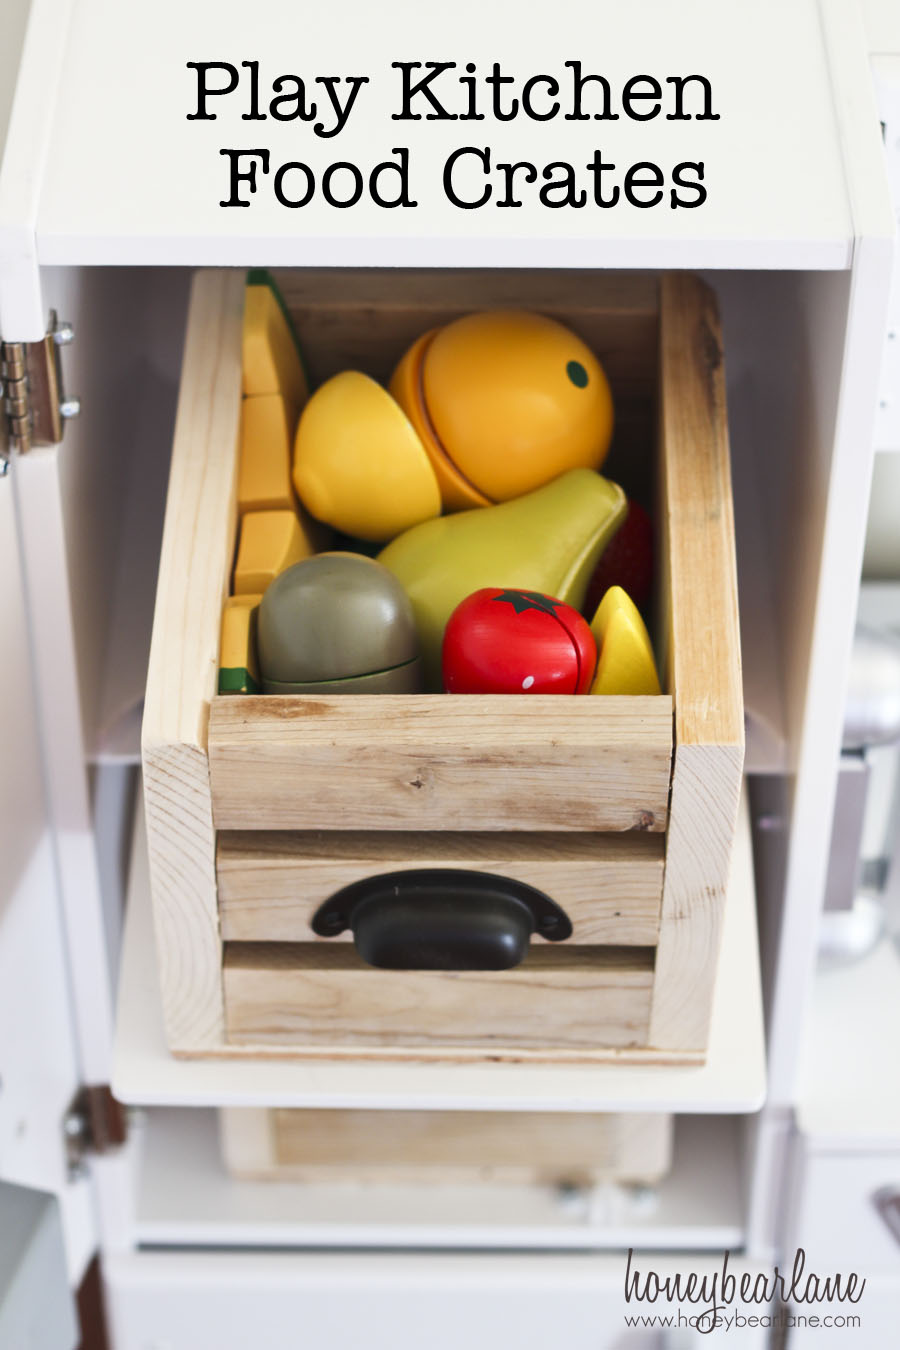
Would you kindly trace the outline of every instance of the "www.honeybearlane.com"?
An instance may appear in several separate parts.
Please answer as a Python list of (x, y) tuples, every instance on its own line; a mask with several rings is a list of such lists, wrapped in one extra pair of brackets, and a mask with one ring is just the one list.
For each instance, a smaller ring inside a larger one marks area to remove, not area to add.
[(855, 1310), (863, 1296), (867, 1281), (856, 1272), (835, 1272), (823, 1273), (808, 1269), (806, 1252), (801, 1246), (795, 1254), (790, 1268), (733, 1272), (729, 1268), (729, 1255), (724, 1252), (720, 1268), (700, 1272), (688, 1270), (658, 1274), (645, 1259), (640, 1265), (632, 1249), (628, 1249), (624, 1282), (626, 1328), (654, 1329), (690, 1328), (702, 1334), (752, 1328), (796, 1328), (859, 1329), (862, 1324), (861, 1314)]

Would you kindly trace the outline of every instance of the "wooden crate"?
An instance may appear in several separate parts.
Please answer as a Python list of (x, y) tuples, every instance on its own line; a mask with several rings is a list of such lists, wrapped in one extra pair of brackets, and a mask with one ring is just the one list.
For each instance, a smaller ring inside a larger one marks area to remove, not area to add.
[[(616, 400), (617, 431), (607, 473), (653, 478), (660, 535), (657, 648), (667, 692), (655, 698), (386, 696), (222, 697), (215, 694), (219, 622), (235, 546), (243, 273), (198, 273), (191, 302), (164, 534), (143, 729), (144, 784), (156, 932), (167, 1035), (174, 1054), (596, 1060), (698, 1063), (704, 1055), (743, 759), (743, 729), (733, 527), (721, 340), (714, 298), (705, 284), (687, 274), (289, 272), (276, 275), (319, 380), (352, 365), (385, 380), (401, 352), (420, 331), (477, 307), (513, 304), (542, 311), (572, 326), (605, 362)], [(547, 890), (571, 915), (575, 932), (562, 947), (535, 940), (524, 964), (507, 972), (385, 972), (363, 965), (349, 944), (318, 941), (308, 923), (321, 900), (352, 879), (425, 864), (503, 872)]]
[(347, 1181), (351, 1182), (449, 1184), (471, 1181), (550, 1184), (592, 1184), (607, 1181), (648, 1184), (657, 1182), (671, 1169), (674, 1117), (666, 1114), (356, 1110), (232, 1108), (219, 1111), (223, 1161), (229, 1173), (239, 1179), (307, 1182)]

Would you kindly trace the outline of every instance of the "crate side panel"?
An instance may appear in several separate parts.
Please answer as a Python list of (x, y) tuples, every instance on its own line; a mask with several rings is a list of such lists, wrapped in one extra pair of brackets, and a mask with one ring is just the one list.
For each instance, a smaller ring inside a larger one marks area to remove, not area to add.
[(191, 1051), (222, 1042), (221, 948), (216, 903), (215, 844), (206, 742), (209, 705), (214, 693), (220, 618), (233, 554), (240, 392), (243, 274), (208, 272), (197, 275), (192, 293), (170, 475), (142, 731), (144, 788), (155, 925), (167, 1036), (172, 1050)]
[(702, 1049), (706, 1046), (730, 856), (735, 833), (742, 776), (744, 737), (733, 513), (721, 330), (713, 293), (701, 281), (687, 274), (669, 274), (661, 285), (661, 483), (667, 558), (668, 639), (666, 665), (675, 703), (675, 744), (662, 910), (649, 1044), (659, 1048)]

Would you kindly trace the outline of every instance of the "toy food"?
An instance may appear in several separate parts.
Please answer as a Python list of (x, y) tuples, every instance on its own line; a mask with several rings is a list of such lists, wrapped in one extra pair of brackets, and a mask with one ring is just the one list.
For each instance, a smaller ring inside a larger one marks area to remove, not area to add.
[(240, 513), (273, 509), (294, 509), (294, 497), (291, 480), (291, 454), (297, 414), (280, 394), (249, 396), (243, 400), (241, 412), (241, 445), (238, 490), (238, 508)]
[(536, 592), (517, 589), (484, 588), (467, 597), (452, 613), (444, 633), (442, 656), (444, 687), (448, 693), (585, 693), (591, 688), (597, 663), (597, 647), (590, 629), (579, 613), (555, 598)]
[(385, 542), (412, 526), (437, 515), (442, 507), (438, 482), (418, 434), (395, 400), (371, 378), (353, 370), (335, 376), (317, 390), (302, 413), (295, 438), (293, 480), (301, 501), (315, 517), (359, 538)]
[(272, 278), (266, 270), (252, 270), (248, 273), (243, 324), (242, 353), (242, 388), (245, 396), (281, 394), (297, 413), (304, 406), (309, 392), (309, 386), (298, 341), (282, 299)]
[(422, 371), (425, 353), (439, 330), (434, 329), (421, 336), (407, 351), (396, 368), (390, 382), (389, 390), (408, 417), (423, 443), (437, 478), (443, 506), (450, 511), (490, 505), (491, 500), (466, 479), (440, 445), (426, 410), (422, 387)]
[(445, 626), (453, 610), (467, 595), (486, 586), (534, 590), (557, 597), (574, 608), (581, 608), (588, 580), (602, 550), (624, 516), (627, 499), (619, 486), (587, 469), (573, 469), (535, 491), (507, 503), (447, 516), (420, 524), (391, 542), (378, 558), (400, 580), (412, 600), (424, 658), (427, 688), (441, 688), (441, 645)]
[(266, 693), (417, 693), (422, 689), (422, 669), (411, 603), (397, 579), (382, 565), (359, 554), (328, 552), (300, 562), (278, 576), (263, 596), (258, 618), (258, 654), (263, 688)]
[(243, 516), (232, 589), (234, 594), (262, 594), (277, 575), (294, 563), (314, 553), (317, 545), (316, 534), (293, 510), (251, 511)]
[(227, 598), (224, 609), (221, 628), (218, 682), (218, 693), (223, 694), (254, 694), (260, 691), (259, 671), (256, 654), (256, 636), (257, 612), (262, 596), (258, 594), (245, 594)]
[(640, 611), (645, 611), (651, 596), (653, 580), (654, 558), (653, 528), (649, 515), (637, 502), (629, 500), (625, 519), (603, 553), (588, 586), (583, 610), (586, 615), (593, 615), (610, 586), (621, 586)]
[(613, 586), (606, 593), (591, 624), (591, 630), (596, 640), (599, 653), (596, 677), (590, 690), (591, 694), (626, 695), (653, 695), (661, 692), (650, 639), (638, 609), (621, 587)]
[(523, 311), (492, 311), (467, 315), (421, 337), (399, 362), (389, 388), (418, 431), (439, 477), (444, 506), (452, 510), (512, 499), (539, 487), (573, 467), (599, 468), (609, 448), (613, 422), (612, 396), (603, 369), (585, 344), (563, 325), (543, 316)]

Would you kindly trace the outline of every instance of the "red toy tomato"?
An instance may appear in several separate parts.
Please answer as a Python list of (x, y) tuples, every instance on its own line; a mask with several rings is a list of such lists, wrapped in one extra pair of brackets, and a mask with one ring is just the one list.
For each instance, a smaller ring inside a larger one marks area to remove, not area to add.
[(597, 663), (596, 644), (588, 624), (571, 606), (541, 593), (515, 589), (487, 588), (474, 592), (456, 607), (446, 626), (442, 651), (444, 687), (448, 693), (587, 693), (592, 685)]
[(616, 585), (623, 588), (642, 613), (646, 611), (652, 592), (654, 561), (654, 545), (652, 521), (646, 511), (635, 501), (629, 500), (627, 513), (623, 522), (603, 552), (588, 585), (583, 609), (586, 616), (593, 617), (600, 602), (610, 587)]

